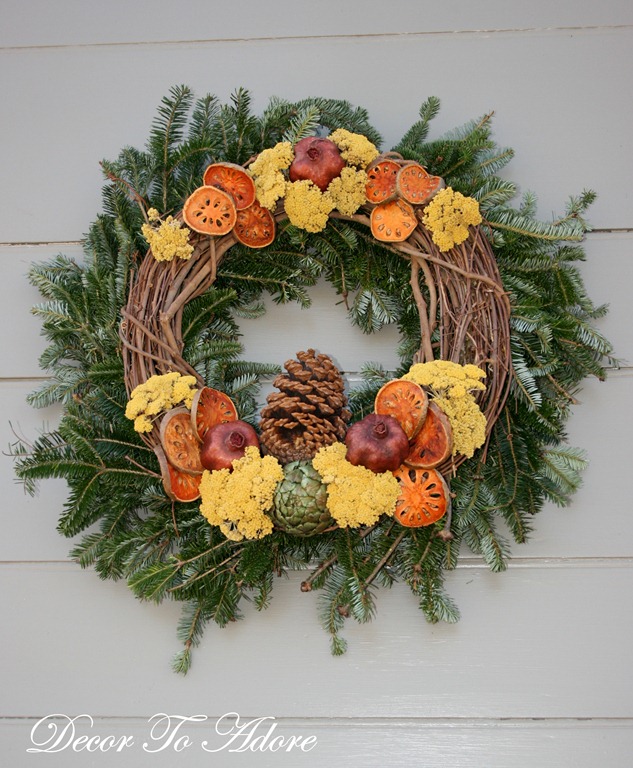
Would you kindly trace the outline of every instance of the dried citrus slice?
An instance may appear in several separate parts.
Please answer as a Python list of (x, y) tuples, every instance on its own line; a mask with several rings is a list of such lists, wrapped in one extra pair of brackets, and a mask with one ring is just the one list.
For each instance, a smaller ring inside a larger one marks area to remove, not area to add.
[(162, 419), (160, 430), (161, 445), (170, 464), (177, 470), (187, 473), (201, 473), (203, 469), (200, 459), (200, 445), (193, 427), (189, 410), (183, 407), (169, 410)]
[(371, 211), (370, 221), (372, 234), (377, 240), (387, 242), (401, 242), (407, 239), (414, 231), (417, 225), (417, 220), (412, 206), (404, 200), (397, 199), (392, 201), (379, 204)]
[(204, 387), (196, 392), (192, 401), (191, 414), (191, 422), (201, 442), (209, 428), (217, 424), (233, 421), (237, 419), (237, 410), (233, 402), (225, 393), (210, 387)]
[(245, 210), (238, 210), (236, 223), (234, 229), (235, 237), (243, 244), (251, 248), (262, 248), (273, 243), (275, 236), (275, 220), (271, 212), (256, 201)]
[(203, 175), (203, 185), (217, 187), (231, 196), (238, 211), (245, 209), (255, 201), (256, 197), (255, 185), (253, 179), (243, 167), (233, 163), (222, 162), (209, 165)]
[(396, 180), (396, 190), (401, 197), (408, 202), (417, 205), (422, 205), (430, 201), (433, 196), (441, 189), (445, 186), (443, 179), (438, 176), (431, 176), (424, 167), (417, 163), (412, 162), (405, 165), (399, 170)]
[(394, 160), (382, 158), (377, 160), (370, 165), (366, 171), (368, 179), (366, 186), (366, 195), (368, 202), (376, 204), (382, 203), (393, 199), (396, 195), (396, 178), (401, 165)]
[(420, 430), (412, 443), (410, 452), (404, 463), (410, 467), (427, 469), (438, 466), (451, 455), (453, 443), (451, 425), (447, 416), (432, 400), (429, 404), (426, 418)]
[(407, 527), (419, 527), (431, 525), (441, 519), (446, 513), (450, 507), (450, 493), (447, 485), (441, 474), (433, 469), (414, 469), (403, 466), (393, 473), (400, 485), (401, 492), (396, 504), (394, 516), (398, 522)]
[(237, 212), (232, 198), (229, 194), (214, 186), (203, 186), (196, 189), (185, 202), (183, 209), (183, 218), (188, 227), (202, 234), (215, 235), (222, 235), (231, 231), (235, 224)]
[(392, 416), (399, 422), (409, 440), (413, 439), (421, 428), (426, 418), (429, 403), (427, 394), (422, 387), (414, 382), (401, 379), (395, 379), (385, 384), (378, 392), (375, 399), (374, 410), (377, 414)]
[(200, 497), (199, 487), (201, 482), (202, 474), (194, 475), (178, 471), (168, 461), (163, 450), (160, 446), (156, 446), (154, 449), (159, 461), (164, 489), (168, 497), (173, 500), (181, 502), (189, 502), (194, 501)]

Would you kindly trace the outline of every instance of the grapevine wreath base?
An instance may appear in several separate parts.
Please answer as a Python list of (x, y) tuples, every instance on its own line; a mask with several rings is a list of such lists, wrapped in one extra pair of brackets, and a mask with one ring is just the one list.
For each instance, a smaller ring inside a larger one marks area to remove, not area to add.
[[(516, 187), (497, 175), (513, 154), (491, 141), (489, 115), (432, 142), (426, 136), (440, 103), (434, 98), (421, 105), (420, 118), (391, 152), (379, 152), (380, 138), (363, 111), (339, 100), (309, 99), (294, 104), (275, 98), (260, 117), (251, 114), (249, 94), (240, 89), (226, 106), (210, 96), (197, 100), (182, 86), (163, 99), (145, 151), (125, 148), (116, 162), (105, 162), (104, 210), (86, 236), (83, 265), (62, 256), (30, 273), (47, 302), (37, 307), (50, 343), (41, 361), (52, 377), (30, 400), (35, 405), (63, 402), (60, 429), (15, 446), (17, 473), (30, 491), (38, 478), (66, 477), (71, 491), (58, 528), (67, 537), (84, 532), (72, 555), (83, 566), (93, 565), (102, 578), (125, 578), (139, 599), (179, 599), (185, 607), (179, 629), (184, 645), (173, 666), (184, 673), (208, 620), (223, 625), (239, 617), (242, 597), (266, 607), (275, 577), (290, 568), (307, 568), (302, 590), (321, 589), (320, 616), (336, 654), (346, 649), (340, 631), (347, 616), (366, 622), (374, 614), (375, 585), (406, 581), (429, 621), (457, 621), (458, 611), (443, 589), (444, 572), (456, 566), (462, 541), (495, 571), (504, 570), (510, 548), (497, 530), (501, 520), (518, 543), (528, 538), (531, 518), (548, 499), (564, 505), (578, 484), (583, 454), (564, 444), (564, 426), (579, 383), (588, 373), (603, 376), (610, 345), (591, 325), (603, 311), (588, 299), (575, 263), (582, 259), (583, 213), (594, 194), (572, 199), (565, 215), (552, 223), (538, 222), (531, 194), (513, 209)], [(261, 294), (309, 305), (308, 287), (321, 277), (329, 280), (348, 308), (350, 320), (368, 333), (395, 322), (401, 335), (399, 371), (366, 364), (361, 385), (351, 390), (334, 362), (336, 350), (302, 350), (280, 367), (240, 360), (238, 317), (262, 313)], [(257, 399), (260, 380), (275, 377), (263, 408)]]

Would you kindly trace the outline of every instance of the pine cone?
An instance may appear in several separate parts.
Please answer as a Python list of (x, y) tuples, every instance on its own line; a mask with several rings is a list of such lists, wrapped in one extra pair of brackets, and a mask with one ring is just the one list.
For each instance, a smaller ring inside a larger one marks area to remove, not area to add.
[(279, 391), (268, 396), (267, 405), (262, 411), (260, 440), (265, 452), (273, 455), (282, 463), (311, 459), (320, 448), (344, 439), (350, 412), (346, 409), (347, 399), (344, 393), (344, 382), (339, 371), (327, 355), (317, 353), (312, 348), (297, 354), (297, 360), (289, 360), (284, 365), (288, 373), (278, 375), (273, 384)]

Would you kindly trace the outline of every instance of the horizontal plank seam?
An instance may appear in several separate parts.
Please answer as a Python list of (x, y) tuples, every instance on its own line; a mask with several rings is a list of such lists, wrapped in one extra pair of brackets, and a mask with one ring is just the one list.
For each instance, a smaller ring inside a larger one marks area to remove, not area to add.
[[(82, 247), (84, 241), (70, 240), (61, 240), (59, 241), (8, 241), (0, 242), (0, 248), (4, 248), (8, 249), (13, 248), (69, 247)], [(586, 233), (588, 237), (598, 234), (633, 234), (633, 227), (594, 227)]]
[[(630, 726), (633, 722), (633, 717), (605, 717), (601, 716), (587, 717), (564, 716), (542, 717), (476, 717), (460, 716), (428, 717), (398, 716), (393, 718), (370, 716), (339, 716), (329, 717), (309, 716), (279, 717), (275, 716), (275, 721), (280, 724), (308, 723), (330, 727), (339, 723), (345, 727), (352, 726), (364, 727), (368, 725), (377, 726), (384, 725), (392, 729), (396, 727), (406, 728), (413, 724), (420, 726), (449, 727), (456, 725), (465, 727), (531, 726), (536, 725), (540, 727), (557, 726), (589, 727), (602, 726)], [(90, 715), (97, 721), (115, 721), (129, 723), (144, 723), (156, 713), (147, 716), (139, 715)], [(52, 717), (49, 714), (31, 715), (0, 715), (0, 725), (15, 722), (36, 722), (44, 717)], [(240, 720), (247, 721), (261, 716), (261, 714), (240, 714)], [(218, 719), (227, 713), (206, 714), (209, 721)], [(196, 727), (205, 727), (209, 723), (199, 723)]]
[[(508, 569), (539, 568), (633, 568), (633, 556), (616, 556), (546, 557), (513, 557), (508, 560)], [(70, 567), (74, 570), (90, 571), (92, 569), (79, 569), (75, 562), (69, 559), (35, 560), (17, 559), (15, 560), (0, 560), (0, 567), (25, 566), (55, 566)], [(474, 557), (462, 557), (454, 570), (462, 570), (471, 569), (489, 571), (489, 568), (482, 559)], [(296, 573), (303, 572), (299, 569), (289, 569), (289, 573)]]
[(288, 41), (349, 40), (381, 40), (411, 38), (421, 38), (474, 35), (497, 35), (547, 33), (594, 32), (628, 31), (633, 28), (631, 24), (560, 26), (493, 28), (458, 30), (413, 31), (397, 32), (322, 34), (314, 35), (271, 35), (265, 36), (182, 39), (178, 40), (134, 41), (113, 41), (86, 43), (69, 43), (5, 46), (0, 47), (0, 51), (51, 50), (59, 50), (112, 47), (141, 47), (232, 43), (275, 43)]

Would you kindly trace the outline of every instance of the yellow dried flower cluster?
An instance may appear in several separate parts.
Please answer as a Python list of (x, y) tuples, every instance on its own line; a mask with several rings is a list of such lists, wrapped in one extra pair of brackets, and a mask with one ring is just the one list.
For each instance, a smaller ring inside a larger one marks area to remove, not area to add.
[(439, 192), (425, 208), (422, 219), (423, 223), (432, 234), (432, 238), (440, 251), (444, 252), (465, 241), (468, 236), (468, 225), (479, 225), (482, 220), (478, 202), (473, 198), (464, 196), (460, 193), (454, 191), (450, 186)]
[(485, 372), (477, 366), (469, 364), (463, 366), (446, 360), (436, 360), (425, 363), (415, 364), (402, 378), (416, 383), (429, 389), (433, 395), (434, 401), (450, 420), (453, 436), (453, 454), (460, 453), (470, 458), (485, 441), (486, 418), (474, 399), (473, 390), (484, 391), (486, 387), (482, 380), (485, 376)]
[(356, 170), (350, 167), (346, 167), (342, 169), (340, 176), (332, 180), (328, 186), (325, 195), (331, 199), (333, 206), (344, 215), (351, 216), (366, 202), (366, 192), (367, 174), (362, 170)]
[(391, 472), (377, 474), (362, 466), (354, 466), (346, 460), (347, 447), (341, 443), (335, 443), (319, 450), (311, 463), (327, 485), (327, 506), (330, 513), (339, 526), (354, 528), (363, 525), (374, 525), (383, 514), (393, 514), (396, 502), (400, 494), (400, 485)]
[(374, 144), (361, 134), (357, 134), (340, 128), (331, 133), (328, 138), (336, 144), (339, 149), (344, 160), (349, 164), (364, 169), (379, 155), (379, 151)]
[(277, 459), (271, 456), (261, 457), (257, 447), (248, 446), (244, 457), (233, 462), (233, 471), (223, 469), (210, 472), (204, 470), (200, 486), (201, 500), (200, 511), (211, 525), (218, 526), (227, 538), (234, 541), (245, 539), (260, 539), (271, 533), (273, 529), (272, 519), (264, 513), (272, 508), (274, 492), (277, 485), (284, 477), (282, 468)]
[(334, 204), (332, 198), (323, 193), (311, 180), (302, 180), (286, 184), (285, 210), (291, 223), (297, 227), (310, 232), (320, 232), (326, 227), (329, 215), (334, 208)]
[(294, 158), (294, 153), (290, 142), (279, 142), (273, 147), (262, 151), (248, 169), (254, 179), (258, 201), (262, 206), (271, 210), (275, 208), (278, 199), (282, 198), (286, 191), (286, 179), (282, 171), (287, 169), (291, 164)]
[(141, 433), (152, 431), (153, 422), (159, 414), (181, 403), (190, 409), (197, 386), (197, 382), (194, 376), (184, 376), (176, 372), (151, 376), (148, 380), (134, 388), (127, 404), (125, 414), (128, 419), (134, 420), (134, 429)]
[[(171, 261), (175, 258), (186, 260), (190, 259), (194, 249), (189, 242), (190, 230), (182, 225), (173, 216), (168, 216), (164, 221), (160, 221), (160, 216), (156, 209), (150, 208), (147, 212), (149, 223), (144, 223), (141, 228), (143, 235), (150, 247), (154, 258), (158, 261)], [(151, 222), (156, 224), (160, 222), (157, 226), (152, 226)]]

